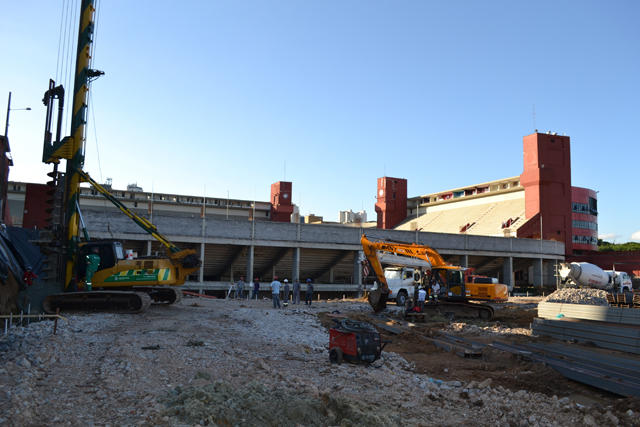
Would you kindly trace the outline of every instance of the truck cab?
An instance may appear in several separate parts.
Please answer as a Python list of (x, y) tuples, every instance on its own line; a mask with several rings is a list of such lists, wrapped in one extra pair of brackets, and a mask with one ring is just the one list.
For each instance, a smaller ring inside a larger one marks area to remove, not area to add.
[(388, 300), (395, 300), (397, 305), (404, 307), (407, 299), (409, 296), (413, 296), (415, 283), (419, 282), (420, 278), (416, 276), (414, 268), (400, 267), (388, 267), (384, 269), (384, 275), (389, 289)]
[(609, 276), (612, 283), (613, 290), (618, 293), (631, 292), (632, 290), (632, 281), (630, 276), (625, 271), (606, 270), (606, 272)]

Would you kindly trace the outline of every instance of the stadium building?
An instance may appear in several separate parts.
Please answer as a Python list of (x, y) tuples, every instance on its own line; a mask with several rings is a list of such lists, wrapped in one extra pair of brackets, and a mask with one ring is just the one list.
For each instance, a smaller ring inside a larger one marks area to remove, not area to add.
[(597, 216), (597, 195), (594, 190), (571, 186), (570, 137), (550, 133), (536, 133), (523, 137), (524, 166), (521, 175), (413, 197), (407, 197), (407, 181), (401, 178), (383, 177), (378, 179), (378, 187), (376, 208), (379, 228), (492, 236), (529, 238), (559, 241), (564, 243), (566, 256), (597, 250), (598, 233)]

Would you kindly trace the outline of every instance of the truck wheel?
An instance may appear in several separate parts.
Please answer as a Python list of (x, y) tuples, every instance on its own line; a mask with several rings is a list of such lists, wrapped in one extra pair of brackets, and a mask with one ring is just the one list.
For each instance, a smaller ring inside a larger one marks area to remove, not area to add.
[(343, 353), (341, 348), (337, 347), (334, 348), (329, 351), (329, 358), (331, 363), (334, 363), (341, 364), (343, 360)]
[(400, 291), (399, 291), (396, 297), (396, 302), (397, 306), (404, 307), (407, 299), (407, 292), (403, 290), (402, 290)]

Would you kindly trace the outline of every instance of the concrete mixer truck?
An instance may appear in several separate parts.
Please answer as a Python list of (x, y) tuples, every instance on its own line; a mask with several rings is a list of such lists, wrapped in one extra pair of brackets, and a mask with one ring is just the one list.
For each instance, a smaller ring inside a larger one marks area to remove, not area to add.
[(594, 288), (621, 293), (632, 291), (632, 282), (630, 277), (625, 271), (604, 270), (597, 266), (586, 262), (572, 262), (570, 263), (561, 263), (558, 272), (562, 285), (573, 285), (581, 287)]

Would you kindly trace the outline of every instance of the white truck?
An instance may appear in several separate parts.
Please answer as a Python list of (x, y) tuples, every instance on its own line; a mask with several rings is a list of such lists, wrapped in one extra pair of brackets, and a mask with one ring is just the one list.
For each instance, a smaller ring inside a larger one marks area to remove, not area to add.
[(630, 292), (632, 289), (632, 281), (629, 275), (625, 271), (604, 270), (593, 264), (582, 262), (572, 262), (570, 263), (561, 263), (560, 268), (558, 271), (562, 284), (567, 285), (573, 285), (581, 287), (594, 288), (620, 293), (621, 292)]
[(398, 306), (404, 307), (407, 299), (410, 295), (413, 296), (415, 282), (419, 281), (420, 277), (415, 278), (415, 269), (408, 267), (388, 267), (384, 269), (384, 275), (389, 289), (388, 300), (395, 300)]

